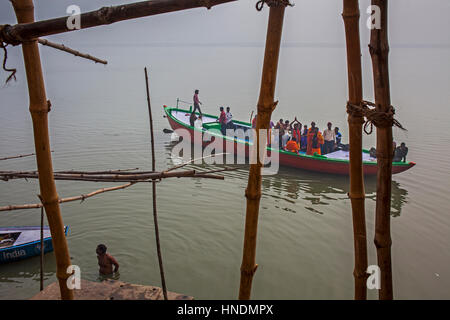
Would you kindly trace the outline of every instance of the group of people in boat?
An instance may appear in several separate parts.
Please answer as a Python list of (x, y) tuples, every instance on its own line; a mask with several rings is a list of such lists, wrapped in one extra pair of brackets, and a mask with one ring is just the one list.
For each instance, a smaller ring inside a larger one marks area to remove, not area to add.
[[(348, 145), (342, 144), (342, 135), (336, 126), (333, 130), (331, 121), (327, 123), (327, 128), (321, 132), (313, 120), (309, 128), (298, 121), (296, 117), (292, 121), (280, 119), (275, 125), (272, 120), (270, 123), (269, 136), (271, 136), (272, 129), (276, 129), (278, 133), (278, 140), (280, 149), (296, 153), (304, 152), (308, 155), (325, 155), (338, 150), (348, 150)], [(198, 96), (200, 90), (196, 89), (193, 96), (194, 108), (190, 116), (190, 125), (198, 129), (202, 129), (202, 113), (200, 107), (201, 103)], [(219, 108), (220, 113), (217, 122), (220, 122), (220, 130), (223, 135), (226, 135), (226, 129), (235, 129), (232, 119), (233, 117), (228, 106), (225, 113), (224, 107)], [(395, 142), (393, 144), (393, 162), (406, 162), (406, 157), (408, 149), (403, 141), (398, 148)], [(256, 128), (257, 118), (256, 114), (251, 122), (252, 128)], [(372, 158), (376, 158), (376, 152), (375, 148), (370, 148), (370, 154)], [(195, 113), (197, 108), (199, 113), (198, 118)]]
[[(313, 120), (309, 129), (306, 124), (303, 126), (296, 118), (292, 121), (280, 119), (275, 125), (272, 120), (270, 123), (270, 129), (277, 129), (278, 137), (279, 144), (279, 148), (288, 151), (296, 153), (304, 152), (308, 155), (315, 155), (313, 154), (324, 155), (339, 150), (343, 147), (342, 142), (342, 135), (339, 131), (339, 127), (332, 128), (332, 123), (328, 122), (327, 127), (322, 133)], [(252, 128), (256, 128), (256, 124), (257, 114), (252, 121)]]

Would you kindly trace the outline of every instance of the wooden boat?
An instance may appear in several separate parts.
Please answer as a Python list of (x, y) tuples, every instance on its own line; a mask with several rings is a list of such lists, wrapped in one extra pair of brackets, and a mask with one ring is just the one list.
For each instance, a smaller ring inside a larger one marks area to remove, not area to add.
[[(0, 227), (0, 264), (16, 261), (35, 256), (40, 255), (41, 251), (40, 244), (40, 226), (24, 226), (20, 227)], [(43, 228), (44, 234), (44, 253), (53, 251), (52, 240), (49, 227), (48, 226)], [(67, 236), (68, 226), (65, 226), (65, 233)]]
[[(311, 171), (334, 174), (345, 175), (349, 175), (349, 152), (341, 150), (324, 155), (307, 155), (303, 151), (298, 154), (291, 152), (267, 147), (267, 153), (270, 157), (271, 152), (279, 152), (279, 165), (286, 166)], [(189, 118), (191, 114), (191, 110), (182, 109), (177, 107), (170, 107), (164, 106), (164, 110), (170, 125), (173, 130), (180, 129), (187, 129), (192, 137), (195, 131), (201, 131), (216, 139), (222, 139), (224, 144), (224, 150), (232, 150), (236, 153), (238, 144), (244, 144), (247, 158), (249, 154), (249, 146), (253, 144), (251, 141), (229, 136), (225, 136), (220, 133), (220, 125), (217, 121), (219, 117), (203, 113), (202, 118), (203, 127), (201, 129), (190, 126)], [(377, 171), (377, 163), (376, 158), (372, 158), (368, 150), (363, 150), (363, 170), (365, 175), (376, 175)], [(407, 170), (414, 166), (415, 162), (392, 162), (392, 173), (396, 174)], [(246, 122), (233, 120), (236, 129), (241, 129), (246, 130), (251, 129), (251, 124)], [(203, 141), (201, 145), (205, 146), (211, 142)]]

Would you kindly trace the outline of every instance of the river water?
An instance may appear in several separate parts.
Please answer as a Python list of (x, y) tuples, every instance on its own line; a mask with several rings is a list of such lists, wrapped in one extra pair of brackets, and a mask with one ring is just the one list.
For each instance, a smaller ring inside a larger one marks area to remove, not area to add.
[[(52, 102), (50, 129), (55, 170), (101, 170), (135, 168), (148, 171), (151, 166), (148, 120), (143, 67), (149, 67), (152, 104), (154, 112), (157, 169), (173, 166), (170, 151), (173, 145), (170, 135), (161, 131), (169, 126), (163, 115), (162, 105), (174, 105), (177, 98), (190, 101), (194, 89), (199, 89), (203, 112), (216, 114), (219, 105), (230, 106), (235, 119), (247, 120), (257, 101), (264, 47), (256, 45), (240, 46), (105, 46), (96, 47), (95, 54), (108, 60), (108, 66), (95, 65), (45, 48), (41, 49), (48, 97)], [(395, 297), (401, 299), (450, 299), (450, 223), (448, 194), (450, 177), (450, 139), (448, 133), (450, 90), (450, 48), (409, 48), (392, 46), (390, 56), (392, 101), (397, 111), (397, 118), (409, 131), (394, 130), (395, 140), (409, 145), (408, 160), (418, 163), (412, 170), (393, 176), (392, 197), (393, 278)], [(333, 176), (282, 168), (277, 175), (264, 177), (257, 248), (258, 270), (255, 275), (252, 296), (256, 299), (351, 299), (353, 295), (353, 244), (350, 202), (347, 196), (349, 182), (347, 177)], [(158, 184), (157, 194), (160, 232), (167, 286), (169, 290), (193, 296), (197, 299), (236, 299), (238, 294), (245, 214), (245, 190), (248, 173), (246, 166), (236, 171), (224, 173), (225, 181), (206, 179), (168, 179)], [(73, 263), (80, 266), (82, 278), (95, 281), (99, 277), (95, 249), (98, 243), (106, 243), (109, 252), (120, 262), (120, 280), (139, 284), (160, 285), (152, 216), (151, 185), (139, 184), (128, 189), (107, 193), (87, 200), (62, 205), (63, 222), (71, 226), (68, 242)], [(281, 50), (276, 97), (280, 102), (272, 119), (297, 117), (303, 123), (314, 121), (323, 129), (328, 121), (341, 128), (344, 143), (348, 142), (345, 106), (347, 97), (345, 48), (341, 46), (284, 46)], [(0, 89), (0, 157), (34, 152), (32, 130), (25, 77), (19, 48), (11, 48), (8, 64), (18, 67), (18, 81)], [(39, 291), (39, 257), (0, 266), (0, 299), (29, 298)], [(40, 189), (36, 180), (0, 182), (0, 205), (35, 203)], [(366, 206), (369, 264), (376, 264), (376, 251), (373, 242), (376, 180), (366, 179)], [(40, 225), (40, 210), (1, 212), (0, 226)], [(59, 197), (73, 196), (118, 184), (57, 181)], [(35, 170), (35, 157), (0, 162), (0, 170)], [(370, 56), (363, 50), (365, 98), (373, 100)], [(54, 253), (45, 255), (46, 285), (56, 280)], [(375, 146), (375, 136), (364, 135), (364, 148)], [(368, 296), (374, 300), (378, 294), (371, 289)], [(89, 52), (89, 47), (79, 49)]]

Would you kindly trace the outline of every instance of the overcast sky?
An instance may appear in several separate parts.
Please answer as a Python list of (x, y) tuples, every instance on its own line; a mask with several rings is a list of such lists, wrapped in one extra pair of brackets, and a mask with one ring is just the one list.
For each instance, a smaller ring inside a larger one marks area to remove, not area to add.
[[(259, 13), (255, 9), (256, 0), (239, 0), (239, 1), (214, 7), (208, 11), (204, 8), (196, 9), (121, 22), (112, 25), (75, 32), (61, 36), (52, 36), (51, 39), (58, 40), (64, 39), (65, 44), (107, 45), (118, 44), (116, 45), (145, 43), (204, 44), (238, 43), (243, 44), (260, 44), (264, 42), (267, 23), (268, 8)], [(450, 46), (450, 0), (391, 0), (389, 5), (390, 40), (392, 46)], [(342, 44), (344, 40), (343, 25), (341, 16), (342, 8), (342, 0), (294, 0), (294, 8), (287, 8), (283, 38), (283, 43), (330, 44)], [(35, 3), (36, 19), (42, 20), (66, 15), (67, 6), (74, 4), (79, 6), (82, 12), (92, 11), (101, 7), (134, 2), (123, 0), (37, 0)], [(14, 24), (16, 20), (11, 4), (6, 0), (0, 0), (0, 24)], [(362, 18), (360, 25), (364, 26), (368, 16), (365, 12), (370, 0), (360, 0)], [(363, 43), (367, 43), (369, 38), (369, 29), (363, 28), (361, 34)]]

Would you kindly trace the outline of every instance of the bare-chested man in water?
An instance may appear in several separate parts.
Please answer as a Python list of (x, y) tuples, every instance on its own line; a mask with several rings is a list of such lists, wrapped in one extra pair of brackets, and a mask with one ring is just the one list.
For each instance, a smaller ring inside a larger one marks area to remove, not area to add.
[[(112, 275), (113, 273), (117, 273), (118, 269), (119, 269), (119, 265), (115, 258), (112, 256), (106, 253), (107, 249), (107, 247), (103, 244), (99, 244), (97, 247), (96, 251), (98, 260), (98, 263), (100, 267), (99, 272), (102, 275)], [(114, 266), (114, 271), (113, 268), (113, 264)]]

